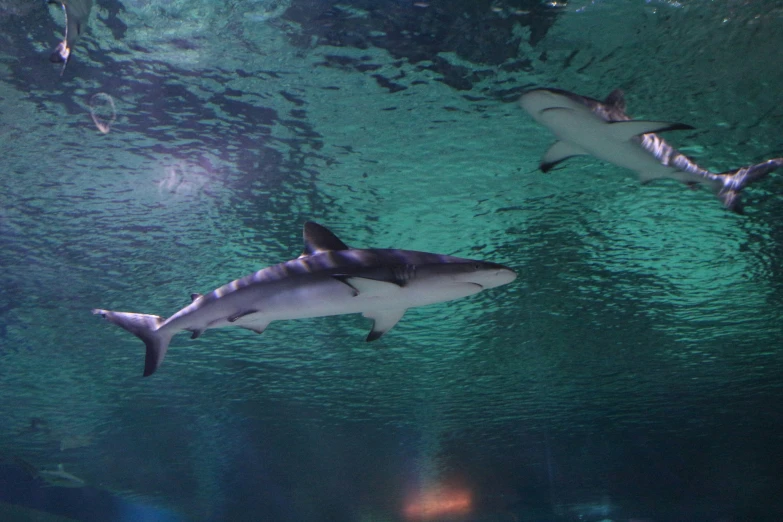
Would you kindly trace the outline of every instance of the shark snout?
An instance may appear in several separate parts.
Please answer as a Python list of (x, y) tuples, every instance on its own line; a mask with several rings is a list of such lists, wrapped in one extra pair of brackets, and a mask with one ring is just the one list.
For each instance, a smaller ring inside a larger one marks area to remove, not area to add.
[(471, 282), (480, 286), (485, 289), (501, 286), (509, 283), (516, 279), (517, 275), (513, 270), (502, 266), (494, 267), (482, 271), (471, 278)]
[(519, 100), (519, 103), (525, 110), (531, 114), (537, 113), (551, 104), (553, 98), (547, 91), (540, 89), (525, 92)]
[(495, 274), (495, 278), (498, 282), (498, 284), (494, 286), (499, 286), (504, 285), (510, 283), (516, 279), (517, 275), (513, 270), (504, 267), (498, 270)]
[(555, 108), (566, 108), (569, 106), (567, 98), (560, 94), (547, 89), (535, 89), (525, 93), (520, 97), (519, 102), (521, 107), (537, 120), (541, 116), (544, 111)]

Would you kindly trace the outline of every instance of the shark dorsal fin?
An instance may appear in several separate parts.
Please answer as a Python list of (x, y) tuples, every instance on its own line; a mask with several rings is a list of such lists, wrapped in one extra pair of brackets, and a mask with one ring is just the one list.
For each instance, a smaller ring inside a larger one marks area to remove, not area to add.
[(606, 105), (611, 107), (624, 113), (626, 109), (626, 103), (624, 97), (624, 92), (620, 89), (615, 89), (607, 96), (603, 103)]
[(327, 251), (349, 250), (350, 248), (328, 229), (314, 222), (305, 222), (303, 231), (304, 245), (304, 251), (301, 257)]

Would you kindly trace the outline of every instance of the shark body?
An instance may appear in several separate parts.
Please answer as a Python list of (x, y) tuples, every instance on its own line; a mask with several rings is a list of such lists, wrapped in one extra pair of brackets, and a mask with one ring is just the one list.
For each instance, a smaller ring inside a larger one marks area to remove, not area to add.
[(667, 143), (656, 133), (673, 130), (693, 129), (688, 125), (673, 122), (633, 120), (627, 115), (623, 92), (617, 89), (602, 101), (558, 89), (535, 89), (522, 94), (520, 104), (536, 121), (549, 129), (558, 139), (545, 154), (540, 163), (541, 170), (547, 172), (561, 162), (574, 156), (589, 155), (636, 172), (643, 183), (662, 178), (676, 179), (691, 186), (706, 185), (721, 199), (725, 207), (736, 212), (741, 212), (740, 193), (749, 183), (760, 179), (783, 165), (783, 158), (774, 158), (758, 164), (720, 173), (715, 173), (703, 168)]
[(86, 27), (92, 6), (94, 0), (50, 0), (49, 3), (62, 6), (65, 17), (65, 23), (64, 38), (57, 46), (50, 56), (50, 61), (54, 63), (63, 63), (61, 74), (64, 70), (69, 60), (74, 46)]
[(512, 270), (499, 264), (423, 252), (389, 249), (351, 249), (325, 227), (309, 222), (304, 225), (305, 252), (298, 258), (266, 268), (227, 284), (205, 295), (192, 294), (192, 303), (166, 319), (158, 316), (96, 309), (92, 311), (136, 335), (144, 341), (146, 348), (144, 376), (153, 374), (163, 361), (171, 338), (179, 331), (190, 331), (194, 340), (207, 329), (234, 326), (260, 333), (273, 321), (356, 313), (375, 320), (366, 341), (376, 340), (397, 323), (408, 308), (447, 301), (471, 295), (486, 289), (510, 283), (517, 276)]

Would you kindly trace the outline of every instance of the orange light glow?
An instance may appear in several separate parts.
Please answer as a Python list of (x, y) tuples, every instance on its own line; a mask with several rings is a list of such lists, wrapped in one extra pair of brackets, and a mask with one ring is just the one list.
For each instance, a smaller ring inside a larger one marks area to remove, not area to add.
[(472, 505), (472, 497), (469, 491), (462, 489), (453, 489), (441, 487), (425, 490), (408, 501), (404, 508), (404, 515), (409, 520), (418, 520), (422, 521), (429, 520), (444, 516), (457, 516), (470, 513)]

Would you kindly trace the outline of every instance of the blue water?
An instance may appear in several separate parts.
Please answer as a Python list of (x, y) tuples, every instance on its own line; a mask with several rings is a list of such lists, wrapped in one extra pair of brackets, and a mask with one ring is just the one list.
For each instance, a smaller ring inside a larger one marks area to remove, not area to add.
[[(641, 186), (633, 173), (590, 158), (577, 158), (544, 175), (536, 167), (553, 138), (515, 103), (532, 86), (553, 86), (600, 99), (621, 87), (633, 117), (683, 122), (696, 127), (666, 137), (704, 167), (719, 172), (783, 155), (781, 124), (783, 12), (776, 1), (563, 2), (263, 0), (255, 2), (99, 0), (64, 72), (48, 58), (61, 35), (62, 14), (52, 6), (0, 1), (0, 520), (357, 522), (442, 521), (775, 521), (783, 519), (783, 409), (783, 186), (779, 172), (745, 190), (745, 215), (727, 212), (712, 194), (667, 181)], [(190, 302), (189, 297), (302, 253), (302, 224), (310, 219), (326, 225), (351, 246), (418, 250), (494, 261), (516, 269), (517, 281), (461, 300), (412, 310), (376, 344), (364, 343), (371, 322), (357, 315), (273, 323), (262, 336), (240, 329), (210, 330), (197, 340), (176, 336), (161, 369), (143, 379), (144, 347), (137, 338), (89, 313), (93, 307), (169, 316)], [(452, 514), (409, 508), (438, 492)], [(77, 482), (52, 484), (59, 464)]]

